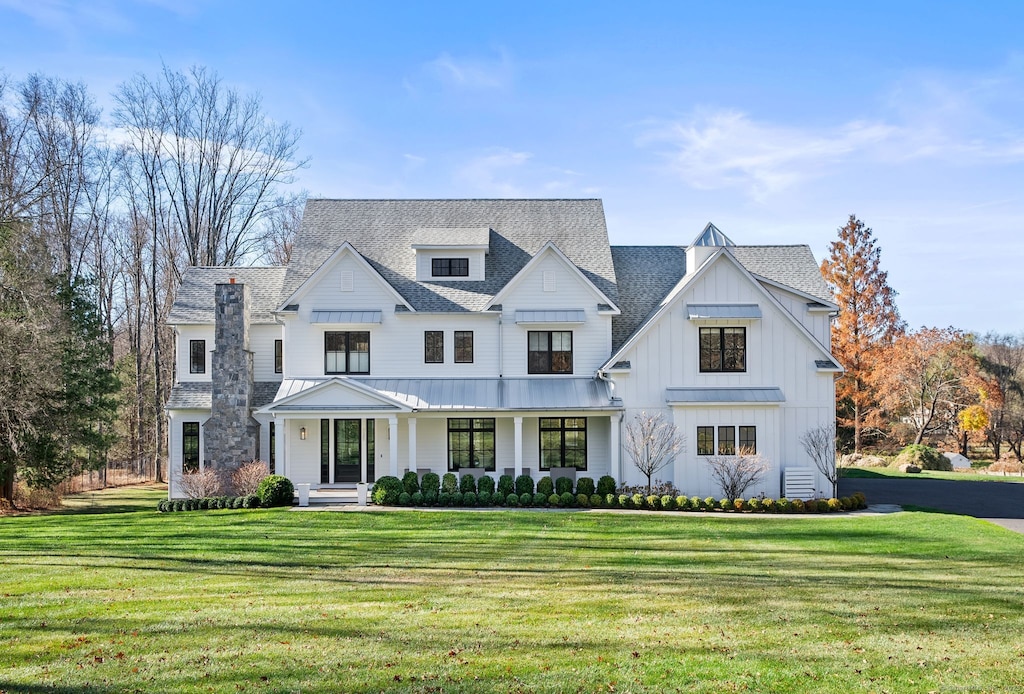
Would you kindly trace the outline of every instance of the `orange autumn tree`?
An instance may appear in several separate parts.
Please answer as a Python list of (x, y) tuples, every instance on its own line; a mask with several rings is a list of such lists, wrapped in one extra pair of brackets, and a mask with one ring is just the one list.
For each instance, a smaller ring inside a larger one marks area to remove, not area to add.
[(880, 402), (891, 416), (900, 418), (912, 427), (914, 434), (914, 443), (921, 443), (926, 434), (939, 431), (948, 432), (955, 426), (957, 413), (978, 402), (991, 385), (982, 376), (973, 336), (952, 328), (923, 328), (916, 332), (899, 336), (872, 373), (872, 384), (880, 395)]
[(832, 353), (846, 369), (845, 375), (836, 382), (837, 415), (840, 425), (852, 429), (855, 453), (860, 451), (865, 428), (878, 428), (883, 424), (879, 411), (879, 399), (873, 384), (873, 374), (879, 363), (880, 355), (905, 329), (895, 304), (896, 293), (888, 284), (887, 273), (880, 268), (880, 247), (876, 246), (873, 231), (851, 214), (848, 223), (838, 230), (838, 240), (831, 243), (829, 257), (822, 262), (821, 271), (841, 311), (832, 328)]

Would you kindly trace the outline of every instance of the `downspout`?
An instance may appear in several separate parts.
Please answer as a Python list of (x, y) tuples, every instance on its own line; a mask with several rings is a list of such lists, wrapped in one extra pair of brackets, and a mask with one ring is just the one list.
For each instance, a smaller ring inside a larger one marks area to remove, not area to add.
[(499, 311), (497, 315), (498, 321), (497, 320), (498, 330), (498, 355), (499, 379), (503, 378), (503, 328), (502, 315), (503, 311)]
[[(614, 470), (617, 477), (623, 477), (622, 466), (622, 440), (623, 415), (621, 412), (616, 415), (614, 424), (618, 429), (618, 434), (617, 439), (619, 443), (619, 449), (616, 453), (616, 457), (618, 461), (618, 469)], [(608, 373), (603, 369), (598, 369), (596, 375), (598, 379), (608, 384), (610, 395), (610, 404), (619, 399), (615, 395), (616, 386), (614, 381)]]

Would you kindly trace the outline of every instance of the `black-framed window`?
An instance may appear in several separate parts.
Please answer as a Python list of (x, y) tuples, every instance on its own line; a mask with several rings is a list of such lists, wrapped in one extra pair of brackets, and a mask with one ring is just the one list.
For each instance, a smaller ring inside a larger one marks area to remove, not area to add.
[(715, 435), (713, 426), (697, 426), (697, 456), (710, 456), (715, 454)]
[(528, 331), (528, 374), (569, 374), (573, 373), (572, 331)]
[(275, 422), (269, 422), (269, 453), (268, 457), (270, 474), (275, 474), (276, 466), (276, 431)]
[(283, 340), (277, 338), (274, 342), (274, 373), (283, 373)]
[(468, 277), (469, 273), (469, 258), (433, 258), (431, 261), (431, 275), (434, 277)]
[(325, 332), (325, 374), (368, 374), (370, 370), (370, 333), (366, 331), (344, 331), (340, 332)]
[(736, 453), (735, 426), (718, 426), (718, 455), (724, 455), (728, 456), (735, 455)]
[(491, 471), (495, 471), (495, 418), (449, 418), (448, 423), (448, 470), (454, 471), (460, 468), (480, 468)]
[(756, 426), (739, 426), (739, 444), (738, 449), (741, 454), (753, 455), (757, 453), (756, 430)]
[(454, 359), (455, 363), (473, 363), (474, 357), (474, 336), (473, 331), (455, 331), (454, 336), (455, 350)]
[(190, 373), (197, 374), (202, 374), (206, 372), (206, 340), (190, 340), (189, 346), (190, 362)]
[(182, 467), (183, 473), (189, 473), (198, 472), (200, 460), (200, 431), (198, 422), (182, 422)]
[(578, 470), (587, 470), (587, 421), (585, 417), (564, 417), (560, 418), (539, 418), (540, 438), (540, 470), (548, 470), (552, 467), (574, 467)]
[(740, 327), (701, 327), (699, 330), (700, 372), (746, 372), (746, 367), (745, 357), (746, 353), (746, 328)]
[(443, 363), (444, 359), (444, 354), (443, 339), (444, 335), (443, 331), (428, 330), (424, 332), (424, 363)]

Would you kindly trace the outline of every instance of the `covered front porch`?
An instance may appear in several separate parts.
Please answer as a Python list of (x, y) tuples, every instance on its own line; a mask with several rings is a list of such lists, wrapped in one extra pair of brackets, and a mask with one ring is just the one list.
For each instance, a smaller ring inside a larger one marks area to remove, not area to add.
[[(596, 478), (608, 474), (621, 479), (620, 430), (622, 407), (608, 398), (605, 383), (588, 379), (559, 379), (558, 386), (541, 379), (508, 379), (533, 383), (496, 383), (501, 379), (405, 379), (405, 385), (393, 379), (384, 384), (367, 382), (375, 379), (335, 378), (297, 386), (284, 382), (275, 402), (263, 409), (277, 421), (275, 443), (279, 471), (297, 484), (308, 484), (314, 490), (354, 488), (359, 482), (371, 484), (382, 475), (402, 476), (406, 471), (487, 475), (528, 475), (538, 480), (556, 468), (570, 468), (576, 475)], [(528, 403), (542, 406), (529, 408), (522, 406)]]

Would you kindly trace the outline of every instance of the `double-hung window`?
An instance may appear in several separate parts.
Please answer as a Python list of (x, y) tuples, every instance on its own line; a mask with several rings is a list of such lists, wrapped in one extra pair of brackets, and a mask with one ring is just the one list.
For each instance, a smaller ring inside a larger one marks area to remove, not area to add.
[(699, 330), (700, 372), (746, 372), (746, 329), (742, 327), (701, 327)]
[(528, 331), (528, 374), (573, 374), (572, 331)]
[(443, 331), (429, 330), (424, 332), (424, 363), (444, 363), (444, 335)]
[(450, 418), (448, 422), (448, 469), (452, 471), (467, 467), (480, 468), (491, 471), (495, 471), (495, 418)]
[(579, 470), (587, 470), (587, 421), (585, 417), (564, 417), (560, 418), (539, 418), (540, 438), (540, 470), (547, 470), (553, 467), (573, 467)]
[(368, 331), (345, 331), (341, 332), (325, 332), (325, 374), (368, 374), (370, 370), (370, 335)]
[(474, 336), (473, 331), (454, 331), (455, 351), (454, 359), (455, 363), (472, 363), (474, 359)]

